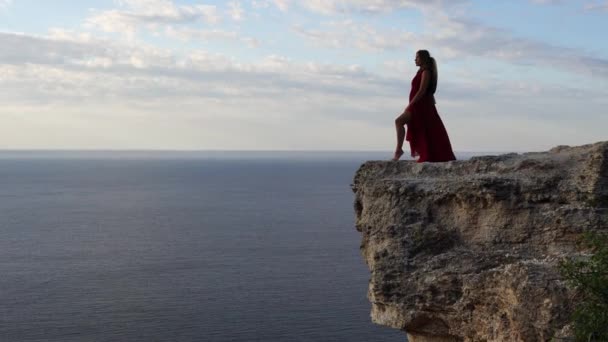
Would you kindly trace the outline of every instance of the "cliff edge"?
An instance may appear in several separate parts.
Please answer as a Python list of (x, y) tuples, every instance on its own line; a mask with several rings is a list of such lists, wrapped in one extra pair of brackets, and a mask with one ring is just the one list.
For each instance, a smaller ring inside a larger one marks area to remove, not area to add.
[(562, 258), (582, 253), (577, 244), (578, 238), (584, 231), (608, 230), (608, 141), (577, 147), (560, 146), (546, 152), (476, 157), (469, 160), (443, 163), (417, 163), (409, 161), (371, 161), (363, 164), (357, 172), (352, 187), (355, 194), (356, 228), (362, 235), (361, 252), (371, 272), (368, 295), (372, 308), (371, 314), (373, 322), (406, 331), (410, 342), (433, 341), (548, 341), (559, 333), (569, 322), (575, 298), (560, 276), (556, 266)]

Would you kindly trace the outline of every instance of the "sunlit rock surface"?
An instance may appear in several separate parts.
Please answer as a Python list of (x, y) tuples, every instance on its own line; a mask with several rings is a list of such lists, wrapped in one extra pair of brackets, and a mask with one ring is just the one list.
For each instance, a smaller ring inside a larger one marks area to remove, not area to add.
[(406, 331), (410, 341), (548, 341), (568, 324), (574, 301), (573, 295), (559, 275), (557, 265), (563, 257), (580, 253), (577, 239), (583, 231), (606, 229), (608, 220), (608, 141), (579, 147), (557, 147), (547, 152), (478, 157), (469, 160), (444, 163), (417, 163), (409, 161), (373, 161), (363, 164), (356, 174), (353, 186), (355, 194), (356, 228), (362, 235), (361, 252), (371, 272), (368, 297), (372, 304), (372, 321)]

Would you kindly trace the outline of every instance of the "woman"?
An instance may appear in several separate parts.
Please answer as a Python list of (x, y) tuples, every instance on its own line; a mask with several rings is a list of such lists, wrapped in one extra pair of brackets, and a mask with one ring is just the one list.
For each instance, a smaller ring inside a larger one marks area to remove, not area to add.
[[(438, 74), (435, 60), (427, 50), (419, 50), (416, 54), (415, 62), (419, 69), (413, 80), (408, 105), (404, 111), (395, 121), (397, 136), (397, 146), (392, 160), (398, 160), (404, 153), (403, 148), (404, 138), (409, 141), (412, 157), (418, 156), (417, 162), (442, 162), (456, 159), (452, 150), (448, 135), (436, 109), (434, 95), (437, 86)], [(406, 137), (404, 125), (408, 126)]]

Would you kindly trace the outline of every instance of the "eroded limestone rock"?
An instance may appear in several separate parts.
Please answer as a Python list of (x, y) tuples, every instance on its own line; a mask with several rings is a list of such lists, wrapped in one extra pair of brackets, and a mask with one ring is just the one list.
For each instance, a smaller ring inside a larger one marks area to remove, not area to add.
[(557, 147), (547, 152), (478, 157), (469, 160), (444, 163), (426, 163), (379, 161), (366, 162), (358, 171), (354, 180), (356, 227), (362, 234), (361, 252), (371, 272), (368, 296), (372, 304), (372, 321), (406, 331), (411, 341), (548, 341), (568, 324), (573, 305), (573, 295), (559, 275), (557, 265), (562, 258), (582, 252), (576, 242), (582, 232), (608, 229), (608, 141), (579, 147)]

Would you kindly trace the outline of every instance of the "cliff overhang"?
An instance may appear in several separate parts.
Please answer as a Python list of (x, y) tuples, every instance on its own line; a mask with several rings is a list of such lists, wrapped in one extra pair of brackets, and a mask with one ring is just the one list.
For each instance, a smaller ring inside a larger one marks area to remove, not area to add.
[(475, 157), (468, 160), (443, 163), (418, 163), (406, 161), (371, 161), (363, 164), (356, 173), (352, 187), (355, 194), (356, 228), (362, 235), (361, 252), (371, 272), (368, 297), (372, 305), (371, 317), (374, 322), (406, 331), (411, 341), (546, 341), (556, 336), (568, 325), (573, 307), (574, 295), (560, 276), (557, 266), (561, 259), (584, 252), (576, 242), (584, 231), (605, 231), (608, 227), (608, 141), (577, 147), (560, 146), (546, 152)]

